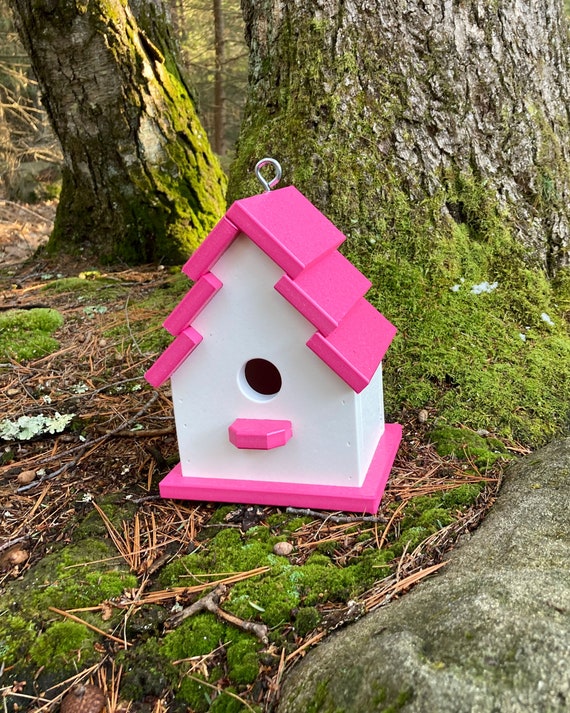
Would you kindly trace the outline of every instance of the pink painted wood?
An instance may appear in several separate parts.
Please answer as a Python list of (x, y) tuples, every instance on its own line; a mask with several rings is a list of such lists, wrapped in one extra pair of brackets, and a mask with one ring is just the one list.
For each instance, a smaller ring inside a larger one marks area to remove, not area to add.
[(202, 275), (206, 273), (225, 251), (240, 231), (238, 227), (231, 222), (226, 215), (218, 223), (181, 269), (192, 281), (197, 281)]
[(284, 446), (292, 437), (292, 426), (291, 421), (285, 420), (259, 419), (250, 419), (238, 418), (229, 426), (229, 441), (239, 449), (271, 450), (275, 448)]
[(328, 252), (337, 248), (346, 239), (340, 230), (332, 223), (306, 198), (293, 185), (285, 188), (268, 192), (237, 201), (230, 208), (227, 214), (228, 218), (256, 243), (266, 254), (290, 276), (294, 278), (304, 269)]
[(192, 320), (196, 317), (209, 302), (222, 286), (222, 282), (217, 277), (211, 273), (206, 273), (201, 277), (189, 291), (166, 319), (163, 324), (164, 328), (171, 334), (175, 336), (191, 324)]
[(349, 311), (371, 286), (371, 282), (336, 249), (303, 271), (293, 280), (285, 274), (276, 284), (275, 289), (325, 336), (334, 330)]
[(376, 513), (385, 488), (402, 435), (402, 427), (398, 424), (387, 424), (383, 435), (379, 442), (362, 487), (308, 485), (306, 484), (212, 478), (183, 477), (179, 463), (162, 481), (159, 486), (161, 497), (168, 498), (212, 502), (233, 502), (279, 506), (305, 507), (328, 510), (341, 510), (359, 513)]
[(198, 333), (195, 329), (189, 327), (180, 333), (176, 338), (166, 349), (144, 375), (146, 379), (153, 387), (157, 388), (162, 385), (198, 345), (202, 340), (202, 335)]
[(288, 187), (236, 201), (206, 239), (185, 264), (183, 270), (191, 279), (196, 280), (213, 266), (239, 232), (243, 232), (254, 242), (288, 274), (294, 278), (305, 268), (328, 252), (337, 248), (345, 239), (344, 235), (294, 187)]
[(347, 383), (358, 394), (367, 386), (379, 365), (396, 332), (396, 328), (363, 297), (356, 304), (337, 328), (326, 337), (317, 332), (307, 341), (307, 346)]

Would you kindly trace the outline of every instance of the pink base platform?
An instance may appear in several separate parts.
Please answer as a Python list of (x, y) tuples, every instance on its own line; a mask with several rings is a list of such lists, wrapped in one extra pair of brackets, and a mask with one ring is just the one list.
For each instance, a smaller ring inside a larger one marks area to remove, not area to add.
[(402, 427), (398, 424), (387, 424), (379, 442), (362, 487), (333, 486), (293, 483), (210, 478), (183, 477), (179, 463), (159, 484), (160, 495), (164, 498), (213, 502), (223, 502), (295, 507), (364, 513), (376, 513), (385, 488), (402, 435)]

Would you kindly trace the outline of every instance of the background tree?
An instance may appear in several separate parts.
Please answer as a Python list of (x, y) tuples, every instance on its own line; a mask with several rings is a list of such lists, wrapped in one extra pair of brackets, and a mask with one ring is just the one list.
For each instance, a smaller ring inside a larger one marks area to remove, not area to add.
[(435, 408), (453, 422), (488, 428), (536, 442), (566, 426), (569, 416), (568, 394), (570, 351), (567, 317), (570, 313), (569, 254), (570, 178), (568, 31), (562, 5), (555, 0), (541, 0), (453, 3), (436, 0), (396, 3), (385, 0), (242, 0), (250, 57), (250, 88), (237, 154), (230, 175), (229, 197), (233, 199), (260, 190), (250, 175), (256, 160), (268, 154), (283, 162), (285, 181), (295, 184), (349, 236), (344, 248), (374, 282), (372, 297), (401, 330), (389, 353), (386, 373), (389, 407)]
[(92, 247), (102, 259), (138, 263), (150, 261), (182, 262), (214, 224), (224, 209), (225, 178), (196, 114), (192, 97), (177, 65), (175, 49), (161, 4), (143, 0), (129, 5), (120, 1), (79, 3), (21, 0), (11, 0), (20, 35), (29, 53), (45, 106), (64, 153), (63, 181), (54, 230), (47, 248), (53, 251)]
[(176, 35), (182, 50), (183, 61), (191, 85), (196, 94), (199, 114), (210, 137), (214, 150), (219, 156), (224, 167), (229, 168), (230, 159), (240, 126), (247, 89), (247, 73), (248, 53), (244, 38), (244, 25), (238, 0), (178, 0), (173, 6), (173, 16)]
[[(475, 2), (446, 3), (441, 0), (401, 3), (324, 0), (316, 5), (311, 1), (242, 0), (251, 55), (250, 94), (231, 191), (235, 196), (255, 156), (270, 152), (283, 158), (289, 179), (299, 185), (353, 235), (376, 236), (386, 233), (385, 214), (394, 214), (392, 188), (402, 189), (416, 204), (440, 191), (451, 194), (458, 176), (468, 174), (491, 189), (510, 218), (519, 238), (551, 273), (570, 262), (569, 245), (570, 192), (568, 127), (570, 98), (567, 27), (560, 3), (556, 0), (486, 3)], [(469, 208), (451, 197), (442, 203), (441, 221), (467, 222)]]

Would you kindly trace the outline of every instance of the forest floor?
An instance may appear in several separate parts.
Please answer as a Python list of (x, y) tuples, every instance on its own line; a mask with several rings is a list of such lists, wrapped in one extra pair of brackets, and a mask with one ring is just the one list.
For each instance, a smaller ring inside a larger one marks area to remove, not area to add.
[[(133, 611), (159, 605), (169, 617), (174, 605), (185, 606), (209, 596), (215, 586), (224, 583), (211, 615), (224, 618), (225, 606), (237, 581), (264, 575), (260, 568), (240, 567), (237, 572), (216, 571), (196, 586), (170, 588), (158, 577), (165, 567), (198, 548), (205, 552), (222, 529), (234, 530), (243, 538), (256, 528), (291, 546), (285, 556), (289, 565), (300, 570), (316, 552), (329, 557), (330, 568), (343, 569), (367, 553), (390, 549), (393, 557), (373, 582), (349, 592), (346, 598), (330, 596), (309, 607), (316, 611), (314, 626), (296, 626), (295, 614), (271, 630), (258, 647), (258, 673), (247, 680), (231, 680), (222, 646), (175, 663), (190, 679), (204, 681), (204, 696), (212, 703), (226, 691), (231, 698), (226, 710), (271, 710), (278, 699), (281, 679), (309, 650), (333, 630), (399, 596), (445, 564), (444, 555), (461, 536), (476, 527), (497, 494), (503, 462), (485, 471), (468, 460), (440, 456), (428, 440), (435, 413), (408, 412), (391, 415), (404, 425), (404, 438), (377, 518), (344, 513), (292, 512), (270, 507), (226, 506), (159, 499), (157, 484), (176, 460), (177, 446), (169, 389), (152, 390), (142, 377), (157, 355), (161, 320), (180, 297), (172, 289), (173, 274), (155, 267), (106, 269), (69, 258), (49, 260), (34, 251), (50, 234), (55, 205), (23, 206), (0, 201), (0, 311), (51, 308), (63, 315), (63, 325), (54, 333), (58, 346), (46, 355), (30, 359), (0, 358), (1, 418), (16, 424), (21, 417), (72, 415), (69, 427), (54, 433), (44, 432), (25, 439), (4, 437), (0, 470), (0, 594), (31, 571), (46, 555), (72, 543), (79, 523), (95, 511), (101, 515), (109, 542), (138, 583), (121, 597), (95, 603), (90, 610), (102, 611), (96, 662), (48, 688), (26, 686), (14, 681), (8, 665), (0, 682), (4, 700), (17, 701), (20, 709), (50, 710), (79, 682), (89, 682), (104, 691), (108, 713), (124, 710), (175, 711), (180, 682), (159, 692), (151, 688), (138, 700), (126, 697), (121, 682), (128, 677), (127, 665), (115, 665), (115, 656), (145, 635), (125, 626)], [(446, 495), (468, 484), (478, 484), (477, 496), (448, 508), (449, 518), (424, 530), (423, 540), (397, 547), (415, 504)], [(70, 607), (51, 611), (51, 620), (81, 621), (85, 614)], [(101, 505), (110, 501), (126, 510), (124, 520), (108, 520)], [(263, 623), (263, 607), (253, 601), (249, 621)], [(104, 627), (106, 606), (119, 618), (111, 632)], [(247, 624), (243, 616), (234, 625)]]

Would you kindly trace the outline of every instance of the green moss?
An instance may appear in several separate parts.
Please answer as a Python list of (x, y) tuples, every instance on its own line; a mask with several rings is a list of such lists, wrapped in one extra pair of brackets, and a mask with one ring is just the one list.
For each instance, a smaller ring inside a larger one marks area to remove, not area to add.
[(37, 636), (37, 631), (32, 621), (26, 619), (19, 615), (11, 615), (7, 609), (0, 612), (0, 659), (5, 665), (9, 665), (25, 656)]
[(564, 268), (559, 271), (552, 282), (552, 287), (557, 306), (566, 318), (570, 320), (570, 268)]
[(225, 625), (217, 620), (215, 616), (209, 613), (203, 613), (190, 618), (185, 621), (173, 631), (167, 633), (160, 644), (160, 653), (170, 660), (175, 660), (208, 654), (225, 641), (226, 631)]
[(344, 709), (336, 707), (328, 691), (329, 681), (319, 681), (316, 687), (314, 696), (307, 704), (306, 713), (346, 713)]
[[(329, 557), (334, 555), (338, 547), (338, 543), (334, 541), (326, 541), (318, 544), (315, 550), (318, 553)], [(365, 535), (366, 539), (369, 536)]]
[(474, 504), (484, 487), (484, 482), (479, 483), (468, 483), (444, 492), (441, 498), (441, 501), (444, 507), (448, 508), (459, 507), (465, 507)]
[(74, 669), (74, 662), (78, 667), (82, 667), (98, 658), (93, 646), (97, 638), (96, 634), (83, 625), (72, 621), (62, 621), (53, 624), (35, 640), (30, 649), (29, 653), (32, 660), (36, 665), (58, 670)]
[(301, 529), (312, 521), (312, 518), (308, 517), (294, 517), (289, 520), (283, 528), (285, 532), (289, 532), (293, 533), (298, 530)]
[(292, 578), (298, 585), (302, 603), (306, 606), (313, 606), (328, 601), (344, 602), (353, 597), (365, 583), (359, 576), (360, 573), (356, 565), (339, 568), (328, 565), (306, 563), (298, 572), (292, 573)]
[(452, 455), (460, 459), (474, 463), (478, 469), (483, 471), (490, 467), (499, 459), (507, 459), (511, 457), (502, 443), (496, 438), (483, 437), (472, 431), (448, 426), (441, 426), (434, 429), (430, 435), (430, 439), (435, 446), (438, 453), (443, 456)]
[(180, 684), (176, 695), (176, 699), (187, 704), (189, 709), (196, 713), (205, 713), (210, 710), (212, 694), (212, 690), (209, 686), (201, 684), (196, 679), (203, 678), (199, 673), (190, 678), (184, 678)]
[[(123, 523), (133, 516), (136, 510), (136, 506), (131, 502), (125, 500), (123, 493), (112, 493), (98, 500), (98, 505), (110, 521), (112, 525), (119, 529), (122, 529)], [(74, 532), (74, 541), (85, 541), (89, 542), (98, 538), (106, 538), (108, 535), (107, 527), (97, 510), (94, 509), (88, 513), (78, 525)]]
[[(413, 696), (413, 690), (409, 689), (404, 691), (400, 691), (392, 696), (388, 694), (387, 690), (382, 688), (373, 698), (373, 702), (375, 709), (381, 713), (396, 713), (402, 710), (406, 704), (412, 700)], [(393, 701), (389, 701), (390, 697)]]
[(232, 687), (228, 687), (216, 697), (209, 709), (210, 713), (244, 713), (253, 710), (257, 713), (261, 713), (261, 708), (257, 706), (253, 707), (249, 704), (247, 706), (240, 702), (239, 698), (230, 695), (230, 693), (235, 693), (235, 691)]
[(305, 637), (319, 625), (321, 618), (319, 611), (314, 607), (302, 607), (298, 609), (295, 618), (295, 629), (299, 637)]
[(220, 524), (225, 522), (227, 516), (234, 512), (241, 507), (240, 505), (230, 504), (218, 506), (210, 519), (208, 524)]
[(427, 496), (419, 496), (410, 500), (404, 512), (397, 537), (390, 534), (390, 546), (394, 556), (399, 555), (405, 550), (411, 552), (427, 538), (442, 528), (454, 522), (460, 512), (473, 504), (484, 486), (484, 482), (465, 484), (454, 489)]
[(299, 594), (288, 576), (287, 569), (280, 573), (277, 566), (270, 576), (265, 577), (260, 580), (257, 578), (237, 583), (232, 589), (226, 608), (237, 616), (247, 619), (259, 617), (271, 628), (276, 627), (290, 621), (292, 610), (299, 604)]
[(265, 526), (260, 525), (249, 528), (244, 534), (244, 539), (247, 541), (255, 540), (262, 543), (272, 546), (277, 542), (286, 539), (283, 537), (277, 537), (272, 533), (270, 528)]
[[(25, 664), (28, 654), (37, 665), (45, 666), (47, 672), (60, 672), (67, 662), (76, 661), (79, 667), (99, 656), (92, 646), (100, 637), (80, 623), (55, 620), (49, 606), (64, 610), (76, 608), (96, 606), (106, 600), (122, 595), (124, 591), (137, 586), (137, 578), (126, 571), (126, 567), (116, 560), (116, 550), (108, 540), (91, 538), (62, 548), (46, 556), (20, 579), (10, 582), (0, 600), (0, 633), (3, 633), (3, 658), (6, 665), (20, 666)], [(81, 615), (86, 621), (104, 630), (112, 630), (120, 613), (103, 622), (96, 613), (86, 612)]]
[(134, 647), (116, 652), (115, 657), (116, 666), (123, 666), (123, 674), (121, 682), (121, 695), (125, 700), (139, 701), (148, 696), (160, 697), (168, 686), (177, 684), (180, 672), (160, 651), (159, 642), (154, 638), (150, 638), (146, 641), (140, 642)]
[(87, 297), (92, 297), (97, 296), (98, 301), (107, 302), (117, 299), (122, 294), (126, 293), (125, 288), (121, 287), (120, 282), (116, 279), (102, 276), (95, 271), (82, 273), (77, 277), (70, 277), (60, 278), (52, 280), (45, 285), (43, 290), (57, 294), (64, 294), (71, 293), (77, 297), (79, 301), (83, 301)]
[[(137, 586), (137, 578), (126, 571), (125, 567), (116, 561), (116, 551), (108, 540), (91, 539), (81, 541), (45, 557), (22, 581), (22, 587), (34, 587), (34, 591), (26, 599), (26, 606), (43, 614), (49, 605), (60, 608), (86, 607), (99, 604), (106, 599), (120, 596), (125, 590)], [(16, 582), (13, 588), (20, 589), (20, 584)]]
[(188, 573), (225, 572), (247, 571), (262, 566), (270, 565), (277, 559), (272, 553), (272, 543), (253, 540), (243, 542), (239, 531), (233, 528), (220, 531), (201, 552), (183, 557), (167, 566), (160, 575), (160, 581), (165, 586), (170, 586), (188, 582)]
[(257, 651), (259, 647), (259, 643), (252, 637), (245, 637), (228, 647), (227, 653), (228, 675), (230, 679), (234, 684), (245, 685), (253, 683), (259, 674), (259, 660)]
[(395, 554), (400, 555), (405, 551), (412, 552), (428, 537), (436, 531), (437, 529), (419, 526), (410, 526), (405, 529), (392, 546)]
[(11, 358), (19, 361), (39, 358), (57, 350), (59, 346), (58, 341), (50, 335), (63, 325), (63, 316), (54, 309), (37, 308), (29, 310), (8, 310), (0, 315), (0, 359), (5, 361)]
[[(414, 205), (401, 191), (392, 186), (385, 226), (373, 245), (360, 244), (350, 256), (376, 285), (368, 296), (400, 329), (387, 356), (385, 374), (387, 410), (396, 410), (404, 406), (418, 408), (430, 405), (451, 425), (461, 423), (475, 430), (482, 428), (532, 444), (540, 444), (565, 428), (570, 407), (565, 396), (570, 378), (570, 334), (557, 301), (557, 292), (564, 294), (565, 277), (553, 286), (542, 272), (529, 265), (524, 252), (511, 233), (508, 220), (487, 189), (471, 176), (457, 176), (446, 179), (445, 188), (434, 198)], [(472, 288), (486, 282), (496, 288), (476, 294)], [(442, 214), (450, 216), (442, 223), (433, 217)], [(552, 326), (545, 321), (544, 314), (553, 321)]]
[[(209, 613), (203, 613), (186, 620), (175, 630), (167, 633), (158, 646), (160, 656), (171, 661), (209, 654), (224, 644), (226, 649), (227, 676), (235, 685), (244, 686), (252, 683), (258, 677), (260, 666), (258, 656), (259, 642), (253, 637), (225, 624)], [(176, 697), (189, 705), (190, 709), (198, 712), (210, 710), (209, 706), (213, 695), (212, 689), (196, 680), (202, 676), (193, 674), (191, 678), (182, 677)], [(224, 674), (220, 670), (218, 676), (210, 675), (208, 682), (212, 683)]]

